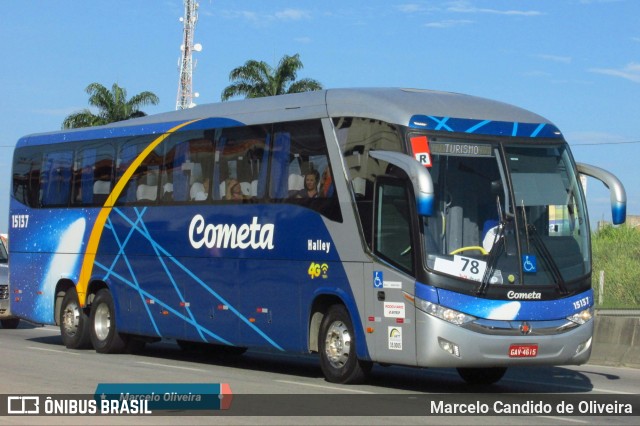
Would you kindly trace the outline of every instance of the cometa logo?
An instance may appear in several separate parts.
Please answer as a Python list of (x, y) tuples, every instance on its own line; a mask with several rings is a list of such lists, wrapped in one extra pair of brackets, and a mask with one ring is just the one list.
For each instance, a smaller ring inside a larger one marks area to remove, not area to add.
[(521, 292), (509, 291), (507, 294), (508, 299), (525, 300), (540, 300), (541, 298), (541, 293), (533, 291), (531, 292)]
[(198, 249), (204, 246), (208, 248), (237, 248), (244, 249), (248, 248), (273, 250), (274, 246), (273, 242), (274, 224), (260, 224), (257, 217), (253, 217), (251, 224), (243, 224), (239, 226), (224, 224), (207, 224), (202, 215), (197, 215), (192, 218), (189, 228), (189, 240), (193, 248)]

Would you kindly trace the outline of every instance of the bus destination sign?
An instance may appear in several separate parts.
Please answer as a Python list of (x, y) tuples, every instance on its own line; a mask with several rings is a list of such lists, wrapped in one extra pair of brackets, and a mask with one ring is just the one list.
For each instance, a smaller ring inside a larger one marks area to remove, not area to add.
[(430, 142), (430, 146), (431, 154), (437, 155), (464, 156), (481, 156), (492, 157), (492, 150), (491, 145), (455, 142)]

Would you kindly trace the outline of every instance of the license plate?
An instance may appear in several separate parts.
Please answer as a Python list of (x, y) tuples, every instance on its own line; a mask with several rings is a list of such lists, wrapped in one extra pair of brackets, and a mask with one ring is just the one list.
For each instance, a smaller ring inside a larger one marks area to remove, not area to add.
[(538, 344), (524, 344), (514, 345), (516, 344), (509, 346), (509, 357), (523, 358), (530, 357), (536, 357), (538, 352)]

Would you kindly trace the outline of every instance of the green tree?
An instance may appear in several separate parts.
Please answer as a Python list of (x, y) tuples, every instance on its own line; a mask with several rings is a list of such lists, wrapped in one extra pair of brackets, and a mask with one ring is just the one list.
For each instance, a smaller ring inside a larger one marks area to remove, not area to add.
[(233, 69), (230, 73), (229, 78), (233, 83), (224, 89), (221, 98), (223, 102), (235, 96), (245, 96), (245, 98), (253, 98), (320, 90), (323, 88), (320, 82), (309, 78), (296, 80), (297, 72), (304, 67), (297, 53), (292, 56), (284, 55), (275, 69), (263, 61), (249, 60), (243, 65)]
[(111, 90), (98, 83), (92, 83), (85, 89), (89, 96), (89, 104), (98, 109), (98, 113), (94, 114), (88, 108), (72, 114), (66, 117), (63, 123), (63, 129), (97, 126), (132, 118), (145, 116), (147, 114), (139, 109), (142, 106), (150, 104), (155, 105), (159, 104), (159, 99), (153, 92), (145, 91), (140, 93), (127, 100), (127, 94), (126, 90), (114, 83)]

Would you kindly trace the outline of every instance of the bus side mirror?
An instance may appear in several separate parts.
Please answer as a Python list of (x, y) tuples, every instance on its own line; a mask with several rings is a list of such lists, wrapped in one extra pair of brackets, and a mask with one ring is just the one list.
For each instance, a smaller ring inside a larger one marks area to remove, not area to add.
[(579, 173), (592, 177), (602, 182), (610, 191), (610, 195), (612, 214), (612, 222), (617, 225), (625, 222), (626, 218), (626, 193), (623, 185), (617, 177), (609, 172), (598, 167), (582, 163), (577, 163), (576, 165)]
[(434, 198), (434, 192), (432, 179), (428, 171), (423, 165), (413, 158), (403, 153), (388, 151), (369, 151), (369, 156), (392, 164), (403, 170), (408, 176), (412, 183), (415, 196), (418, 214), (422, 216), (431, 216), (433, 212)]

